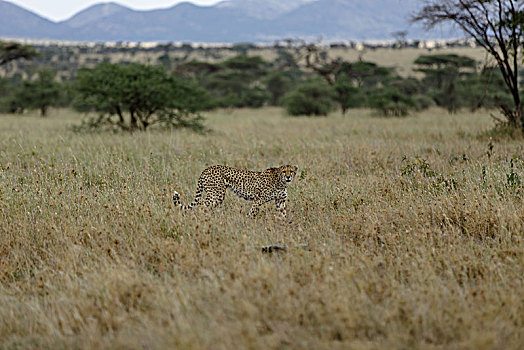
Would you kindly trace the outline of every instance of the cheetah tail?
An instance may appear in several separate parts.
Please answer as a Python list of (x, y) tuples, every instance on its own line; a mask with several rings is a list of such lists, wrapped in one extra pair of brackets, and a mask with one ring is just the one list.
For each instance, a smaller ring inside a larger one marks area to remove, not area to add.
[(194, 208), (200, 201), (202, 197), (203, 190), (203, 186), (199, 184), (198, 184), (196, 193), (195, 198), (189, 205), (182, 205), (180, 201), (180, 196), (178, 192), (174, 190), (173, 197), (173, 202), (175, 206), (180, 208), (182, 210), (190, 210)]

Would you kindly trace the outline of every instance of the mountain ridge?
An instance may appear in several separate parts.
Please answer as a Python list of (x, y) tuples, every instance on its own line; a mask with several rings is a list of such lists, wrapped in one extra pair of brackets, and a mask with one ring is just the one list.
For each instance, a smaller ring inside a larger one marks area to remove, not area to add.
[(69, 18), (63, 21), (57, 22), (58, 23), (65, 23), (69, 26), (75, 28), (81, 27), (88, 24), (101, 19), (101, 18), (105, 18), (116, 13), (120, 13), (129, 11), (133, 11), (132, 10), (115, 2), (109, 2), (105, 3), (98, 3), (78, 12)]
[(419, 26), (410, 26), (408, 18), (411, 12), (416, 9), (417, 0), (376, 0), (363, 2), (359, 0), (290, 0), (283, 5), (279, 0), (234, 0), (224, 1), (212, 6), (199, 6), (189, 2), (182, 2), (166, 8), (147, 10), (134, 10), (114, 2), (104, 2), (93, 5), (60, 22), (54, 22), (7, 1), (0, 0), (0, 37), (18, 37), (22, 38), (82, 41), (154, 41), (179, 42), (183, 41), (232, 43), (237, 42), (268, 42), (281, 39), (292, 38), (314, 40), (320, 37), (327, 41), (342, 40), (383, 40), (392, 39), (392, 32), (408, 30), (408, 37), (420, 39), (434, 37), (443, 38), (452, 36), (441, 31), (436, 35), (427, 33)]
[[(42, 30), (48, 33), (54, 33), (58, 28), (56, 23), (42, 17), (24, 8), (12, 3), (5, 1), (0, 1), (0, 35), (7, 36), (18, 36), (23, 37), (31, 35), (35, 32)], [(25, 24), (22, 26), (18, 25), (21, 21)]]

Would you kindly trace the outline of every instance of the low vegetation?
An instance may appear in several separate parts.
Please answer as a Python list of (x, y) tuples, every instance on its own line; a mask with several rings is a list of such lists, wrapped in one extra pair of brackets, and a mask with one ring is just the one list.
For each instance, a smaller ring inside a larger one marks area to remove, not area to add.
[[(36, 114), (0, 117), (0, 342), (4, 348), (288, 348), (299, 349), (362, 348), (459, 348), (520, 349), (524, 346), (524, 231), (522, 135), (514, 139), (483, 136), (493, 126), (488, 112), (447, 114), (443, 109), (431, 109), (403, 118), (382, 118), (364, 109), (330, 114), (328, 118), (289, 118), (278, 108), (206, 112), (206, 126), (214, 132), (199, 134), (177, 129), (129, 134), (76, 134), (69, 129), (81, 115), (66, 110), (54, 111), (45, 120)], [(273, 205), (266, 205), (255, 220), (246, 217), (250, 205), (229, 194), (223, 207), (213, 212), (198, 210), (184, 215), (171, 206), (171, 190), (178, 189), (184, 202), (191, 200), (200, 171), (212, 164), (223, 164), (246, 169), (261, 169), (285, 163), (297, 164), (301, 168), (289, 190), (289, 223), (276, 220)], [(255, 247), (274, 243), (291, 247), (285, 252), (265, 253)]]
[(319, 79), (311, 79), (298, 85), (295, 90), (287, 94), (283, 102), (289, 115), (298, 116), (310, 115), (317, 116), (326, 116), (333, 110), (334, 104), (334, 96), (335, 92), (323, 81)]
[[(22, 65), (23, 74), (7, 75), (0, 79), (0, 112), (21, 113), (38, 108), (44, 116), (49, 107), (73, 106), (82, 111), (99, 113), (95, 118), (89, 117), (79, 129), (118, 129), (131, 131), (144, 130), (154, 125), (158, 127), (202, 127), (198, 112), (205, 109), (224, 108), (259, 108), (267, 106), (283, 106), (290, 115), (326, 115), (337, 108), (343, 112), (352, 108), (372, 108), (380, 115), (393, 117), (404, 116), (436, 105), (445, 108), (450, 114), (466, 109), (473, 111), (484, 108), (505, 112), (513, 110), (513, 99), (500, 68), (490, 65), (480, 66), (481, 62), (467, 56), (440, 52), (430, 54), (420, 51), (418, 57), (411, 62), (413, 75), (403, 76), (393, 67), (383, 66), (360, 58), (354, 61), (332, 56), (322, 48), (304, 43), (297, 46), (274, 48), (274, 57), (269, 61), (258, 55), (247, 55), (248, 50), (238, 51), (238, 55), (222, 59), (174, 59), (167, 53), (146, 64), (121, 60), (114, 63), (104, 61), (82, 66), (68, 62), (65, 55), (62, 70), (57, 72), (48, 68), (36, 70), (36, 65)], [(46, 57), (50, 66), (59, 57)], [(27, 96), (40, 96), (34, 100)], [(64, 76), (64, 66), (69, 74)]]

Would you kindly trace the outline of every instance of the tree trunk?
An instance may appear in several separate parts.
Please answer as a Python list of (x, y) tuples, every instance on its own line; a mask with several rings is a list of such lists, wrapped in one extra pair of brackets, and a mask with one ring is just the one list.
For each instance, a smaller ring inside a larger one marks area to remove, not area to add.
[(135, 111), (134, 110), (130, 110), (130, 121), (131, 129), (139, 129), (138, 120), (135, 115)]
[(521, 105), (523, 104), (519, 104), (516, 108), (516, 117), (519, 122), (519, 126), (524, 134), (524, 106)]

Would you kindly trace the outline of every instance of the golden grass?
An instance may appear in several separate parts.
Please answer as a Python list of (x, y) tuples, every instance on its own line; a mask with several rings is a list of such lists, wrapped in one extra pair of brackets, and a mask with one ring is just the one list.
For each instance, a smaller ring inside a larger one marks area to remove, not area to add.
[[(32, 116), (0, 116), (0, 348), (189, 348), (227, 349), (236, 348), (349, 349), (419, 348), (516, 349), (524, 347), (524, 210), (520, 180), (524, 181), (521, 141), (504, 140), (493, 143), (476, 135), (492, 126), (488, 113), (448, 115), (438, 109), (402, 119), (381, 119), (366, 111), (352, 111), (346, 116), (334, 114), (327, 118), (286, 118), (280, 109), (216, 111), (206, 117), (213, 132), (204, 136), (182, 130), (128, 134), (74, 134), (67, 128), (80, 117), (69, 111), (57, 112), (48, 119)], [(285, 163), (299, 164), (300, 172), (289, 190), (288, 212), (292, 223), (275, 221), (275, 205), (265, 205), (255, 221), (246, 217), (250, 205), (229, 193), (222, 208), (212, 212), (198, 210), (184, 215), (173, 208), (170, 195), (176, 187), (185, 203), (192, 199), (198, 174), (210, 164), (224, 164), (245, 169), (260, 170)], [(251, 247), (271, 243), (293, 246), (308, 243), (310, 248), (295, 248), (283, 253), (265, 254)]]

